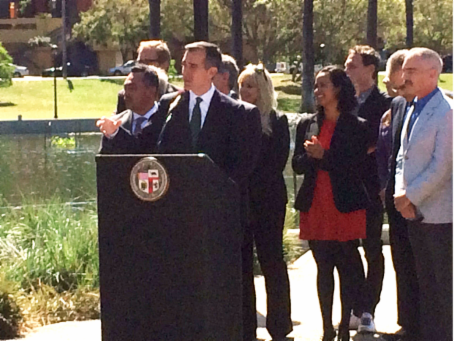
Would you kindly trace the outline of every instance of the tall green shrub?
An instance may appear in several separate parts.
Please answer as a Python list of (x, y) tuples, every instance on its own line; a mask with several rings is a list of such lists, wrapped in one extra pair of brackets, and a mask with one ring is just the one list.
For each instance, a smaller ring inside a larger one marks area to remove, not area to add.
[(14, 71), (14, 66), (10, 65), (13, 61), (11, 57), (3, 46), (1, 42), (0, 43), (0, 87), (3, 87), (10, 86), (12, 83), (11, 79)]

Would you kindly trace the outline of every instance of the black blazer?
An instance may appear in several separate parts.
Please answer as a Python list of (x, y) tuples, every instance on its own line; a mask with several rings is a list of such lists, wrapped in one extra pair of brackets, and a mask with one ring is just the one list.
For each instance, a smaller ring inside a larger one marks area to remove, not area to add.
[(205, 153), (237, 183), (244, 184), (253, 167), (253, 160), (249, 159), (250, 154), (247, 124), (245, 117), (244, 107), (238, 102), (215, 90), (203, 125), (198, 137), (197, 145), (193, 148), (189, 120), (189, 92), (182, 93), (179, 99), (173, 100), (178, 95), (172, 94), (163, 96), (160, 102), (160, 110), (165, 112), (168, 116), (159, 138), (158, 147), (159, 153), (170, 154), (182, 154)]
[(158, 110), (151, 116), (147, 127), (143, 129), (142, 133), (136, 137), (132, 135), (132, 128), (133, 114), (131, 110), (127, 110), (113, 117), (117, 119), (121, 119), (122, 123), (117, 134), (111, 139), (103, 136), (101, 142), (101, 147), (99, 153), (104, 154), (151, 154), (156, 153), (157, 141), (163, 125), (165, 121), (165, 115)]
[[(376, 146), (379, 134), (379, 129), (381, 118), (385, 112), (389, 109), (392, 98), (391, 98), (386, 94), (382, 92), (375, 86), (366, 100), (358, 109), (358, 117), (365, 119), (368, 125), (370, 134), (368, 135), (367, 140), (370, 147)], [(378, 170), (375, 152), (369, 154), (362, 166), (362, 173), (366, 187), (372, 199), (379, 200), (380, 183), (378, 174)]]
[[(260, 155), (256, 166), (250, 178), (250, 199), (251, 207), (255, 207), (255, 211), (265, 207), (269, 210), (280, 209), (284, 206), (287, 201), (287, 192), (283, 172), (289, 156), (290, 138), (287, 116), (277, 113), (273, 110), (270, 114), (272, 132), (268, 133), (263, 132), (261, 138), (261, 146)], [(266, 212), (257, 212), (263, 214)]]
[(395, 211), (394, 202), (395, 185), (396, 163), (396, 158), (400, 148), (401, 144), (401, 135), (404, 118), (406, 112), (406, 108), (407, 102), (405, 98), (401, 96), (394, 98), (391, 104), (391, 117), (392, 139), (392, 149), (389, 162), (389, 177), (386, 188), (385, 195), (385, 201), (387, 209), (391, 209)]
[(339, 211), (345, 213), (367, 208), (369, 201), (368, 195), (359, 172), (359, 167), (364, 161), (367, 156), (367, 138), (368, 130), (365, 121), (350, 114), (341, 114), (332, 137), (329, 150), (325, 150), (323, 159), (319, 160), (308, 156), (304, 147), (304, 142), (314, 136), (318, 136), (325, 117), (321, 114), (313, 114), (302, 117), (297, 126), (295, 149), (292, 164), (293, 170), (298, 174), (304, 174), (304, 180), (295, 201), (295, 208), (303, 212), (308, 212), (311, 207), (318, 169), (328, 171), (331, 181), (335, 205)]

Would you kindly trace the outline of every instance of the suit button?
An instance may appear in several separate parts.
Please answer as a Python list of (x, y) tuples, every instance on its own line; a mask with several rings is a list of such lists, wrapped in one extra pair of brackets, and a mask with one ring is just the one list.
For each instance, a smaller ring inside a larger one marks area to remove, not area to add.
[(405, 160), (408, 160), (409, 158), (406, 154), (404, 157)]

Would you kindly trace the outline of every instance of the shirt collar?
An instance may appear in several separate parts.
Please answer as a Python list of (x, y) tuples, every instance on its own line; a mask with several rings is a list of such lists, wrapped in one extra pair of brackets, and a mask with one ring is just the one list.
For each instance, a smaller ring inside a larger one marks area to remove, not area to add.
[[(211, 100), (216, 88), (215, 88), (213, 84), (211, 84), (211, 86), (209, 90), (205, 93), (202, 95), (198, 96), (191, 91), (189, 91), (190, 95), (190, 108), (191, 107), (194, 105), (195, 105), (196, 98), (198, 97), (202, 98), (203, 103), (208, 104), (212, 101)], [(191, 105), (192, 104), (193, 102), (193, 105)]]
[(143, 116), (138, 114), (134, 112), (133, 111), (134, 117), (134, 119), (137, 119), (139, 117), (143, 117), (147, 118), (148, 121), (152, 115), (157, 111), (158, 105), (157, 107), (157, 102), (154, 102), (154, 104), (152, 108), (144, 115)]
[(360, 93), (358, 97), (358, 102), (361, 104), (365, 102), (375, 87), (375, 85), (369, 88), (369, 89), (365, 91)]
[(423, 109), (427, 103), (440, 91), (438, 87), (437, 87), (430, 93), (421, 99), (417, 97), (414, 99), (415, 107)]

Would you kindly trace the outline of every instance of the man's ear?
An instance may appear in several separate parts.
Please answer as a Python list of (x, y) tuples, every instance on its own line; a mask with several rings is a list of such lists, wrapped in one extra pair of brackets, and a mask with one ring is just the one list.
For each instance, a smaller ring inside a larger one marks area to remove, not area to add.
[(370, 65), (369, 66), (368, 64), (367, 69), (370, 73), (372, 78), (374, 78), (374, 75), (376, 72), (375, 66), (372, 64)]
[(214, 77), (218, 72), (218, 68), (216, 67), (211, 67), (208, 69), (208, 73), (211, 79), (215, 78)]

